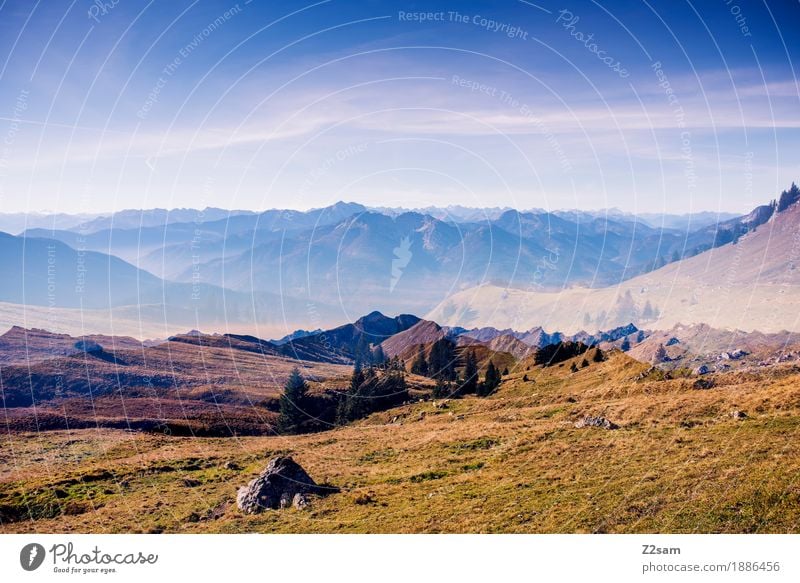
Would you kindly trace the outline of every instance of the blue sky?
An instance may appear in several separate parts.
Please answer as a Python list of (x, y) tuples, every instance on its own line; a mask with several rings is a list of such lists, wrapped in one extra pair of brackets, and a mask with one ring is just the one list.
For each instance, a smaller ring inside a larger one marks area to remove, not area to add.
[(636, 212), (744, 211), (772, 197), (800, 176), (800, 98), (798, 84), (800, 2), (646, 0), (607, 2), (345, 2), (158, 2), (77, 0), (73, 2), (0, 2), (0, 208), (4, 211), (93, 212), (145, 207), (312, 208), (344, 199), (377, 206), (512, 206), (518, 208), (618, 208)]

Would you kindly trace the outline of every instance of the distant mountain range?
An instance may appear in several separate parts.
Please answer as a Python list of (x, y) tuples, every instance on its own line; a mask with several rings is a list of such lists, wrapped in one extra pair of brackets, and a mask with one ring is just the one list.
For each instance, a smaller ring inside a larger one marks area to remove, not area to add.
[[(330, 207), (306, 212), (280, 210), (228, 215), (220, 219), (221, 210), (127, 212), (113, 218), (102, 217), (81, 225), (80, 229), (27, 229), (24, 238), (40, 240), (53, 239), (69, 246), (123, 259), (138, 269), (174, 283), (201, 283), (243, 293), (266, 293), (340, 306), (347, 313), (363, 313), (370, 310), (426, 312), (457, 291), (486, 283), (517, 288), (556, 289), (576, 285), (594, 287), (613, 285), (678, 258), (714, 246), (716, 231), (706, 226), (692, 232), (656, 227), (619, 213), (613, 217), (590, 213), (464, 209), (454, 212), (377, 212), (355, 203), (338, 203)], [(96, 302), (84, 298), (84, 308), (120, 305), (128, 300), (132, 287), (121, 285), (126, 292), (107, 297), (106, 288), (99, 285)]]
[[(777, 200), (736, 218), (706, 213), (636, 217), (617, 211), (520, 211), (505, 209), (431, 208), (418, 212), (395, 209), (371, 210), (359, 204), (342, 202), (312, 211), (272, 210), (258, 213), (218, 209), (126, 211), (110, 217), (97, 217), (68, 228), (30, 228), (20, 236), (0, 235), (1, 266), (19, 276), (0, 281), (0, 301), (15, 324), (12, 305), (41, 306), (55, 314), (61, 309), (124, 311), (122, 320), (139, 318), (143, 335), (196, 321), (196, 327), (218, 327), (223, 323), (237, 333), (288, 331), (304, 326), (319, 328), (374, 310), (392, 313), (422, 313), (447, 326), (479, 327), (484, 323), (524, 329), (540, 325), (570, 333), (608, 329), (628, 324), (666, 326), (713, 316), (696, 297), (700, 285), (712, 288), (729, 279), (729, 291), (735, 295), (748, 286), (742, 277), (730, 279), (733, 260), (742, 266), (735, 271), (764, 284), (770, 276), (787, 285), (793, 282), (794, 246), (791, 239), (798, 192), (794, 185)], [(760, 234), (777, 226), (780, 240)], [(63, 216), (53, 217), (54, 227), (68, 223)], [(737, 325), (736, 316), (716, 323)], [(677, 283), (690, 294), (673, 293)], [(789, 288), (779, 291), (788, 299), (794, 292)], [(769, 268), (752, 271), (755, 264)]]
[[(0, 213), (0, 231), (18, 235), (27, 229), (72, 230), (86, 234), (113, 228), (124, 229), (159, 226), (174, 223), (207, 223), (241, 216), (266, 215), (285, 212), (294, 213), (298, 211), (271, 210), (262, 212), (237, 209), (232, 210), (213, 207), (201, 209), (186, 208), (166, 209), (128, 209), (112, 213), (57, 213), (35, 212)], [(689, 231), (737, 217), (737, 213), (705, 211), (681, 214), (657, 213), (627, 213), (615, 208), (592, 211), (558, 210), (552, 212), (557, 216), (567, 216), (579, 213), (585, 217), (596, 218), (605, 217), (644, 222), (654, 228), (667, 228)], [(366, 207), (357, 204), (361, 212), (369, 210), (392, 216), (410, 212), (429, 215), (445, 222), (477, 222), (496, 219), (505, 212), (513, 209), (506, 207), (489, 207), (483, 208), (454, 205), (443, 207), (406, 208), (398, 207)], [(524, 212), (546, 213), (545, 209), (532, 209)]]
[(74, 214), (60, 213), (0, 213), (0, 231), (18, 234), (28, 229), (73, 230), (86, 234), (105, 229), (116, 228), (121, 229), (147, 227), (180, 222), (207, 222), (240, 215), (253, 215), (254, 211), (240, 210), (228, 210), (219, 208), (207, 207), (203, 209), (129, 209), (107, 214), (87, 213)]

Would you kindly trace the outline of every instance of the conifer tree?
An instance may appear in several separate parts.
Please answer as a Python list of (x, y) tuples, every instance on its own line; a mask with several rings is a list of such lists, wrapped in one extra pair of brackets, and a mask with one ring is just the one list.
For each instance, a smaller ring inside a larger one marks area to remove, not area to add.
[(425, 357), (424, 350), (422, 345), (420, 345), (418, 354), (411, 367), (411, 373), (423, 376), (428, 376), (429, 372), (429, 366), (427, 361)]
[(452, 342), (445, 338), (441, 338), (432, 344), (428, 365), (429, 367), (429, 375), (436, 379), (440, 378), (447, 381), (452, 381), (456, 379), (455, 366), (455, 355), (454, 346)]
[(499, 385), (501, 381), (501, 377), (499, 372), (491, 360), (486, 371), (483, 383), (479, 387), (479, 394), (482, 396), (486, 396), (493, 392)]
[(450, 397), (452, 392), (449, 382), (440, 377), (436, 381), (436, 383), (432, 392), (432, 396), (437, 399), (442, 398)]
[(466, 356), (464, 372), (463, 373), (463, 381), (461, 385), (461, 392), (464, 394), (471, 394), (477, 392), (478, 380), (478, 373), (477, 360), (473, 351), (469, 351)]
[(305, 410), (305, 403), (308, 387), (297, 366), (291, 372), (279, 401), (279, 408), (280, 412), (277, 427), (279, 432), (283, 434), (296, 434), (301, 432), (303, 422), (307, 420), (308, 416)]
[(339, 404), (337, 410), (337, 424), (345, 424), (354, 419), (359, 418), (363, 405), (360, 390), (366, 379), (365, 375), (360, 365), (360, 363), (356, 362), (347, 391), (340, 397)]

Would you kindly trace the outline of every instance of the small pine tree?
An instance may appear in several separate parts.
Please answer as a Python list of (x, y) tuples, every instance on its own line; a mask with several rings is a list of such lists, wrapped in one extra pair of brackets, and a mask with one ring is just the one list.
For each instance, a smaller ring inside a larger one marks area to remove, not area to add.
[(308, 416), (305, 411), (305, 403), (308, 387), (297, 366), (291, 372), (279, 401), (280, 412), (277, 426), (278, 430), (281, 434), (296, 434), (301, 432), (303, 422), (307, 420)]
[(595, 362), (600, 362), (604, 361), (605, 358), (603, 353), (600, 348), (596, 348), (594, 353), (591, 359)]
[(463, 377), (463, 381), (460, 388), (460, 392), (464, 394), (471, 394), (477, 392), (478, 380), (478, 373), (477, 360), (473, 351), (469, 351), (466, 356)]
[(509, 374), (509, 370), (506, 366), (503, 371), (502, 374), (503, 376), (507, 376)]
[(486, 371), (483, 383), (480, 384), (479, 389), (479, 396), (486, 396), (492, 393), (499, 385), (501, 381), (501, 377), (499, 372), (491, 360)]
[(578, 368), (575, 362), (573, 362), (570, 367), (570, 372), (574, 373), (578, 372)]
[(360, 409), (363, 405), (363, 400), (359, 394), (361, 387), (365, 381), (366, 377), (359, 362), (356, 361), (348, 389), (340, 397), (337, 409), (336, 420), (337, 424), (342, 425), (347, 423), (359, 417), (361, 413)]
[(452, 390), (449, 382), (440, 377), (436, 381), (436, 383), (432, 392), (432, 396), (437, 399), (442, 398), (446, 398), (451, 396)]
[(423, 376), (428, 376), (429, 372), (429, 367), (428, 362), (425, 357), (424, 350), (422, 345), (420, 345), (418, 354), (411, 367), (411, 373)]
[(527, 374), (524, 374), (523, 378), (523, 382), (529, 382), (529, 378), (528, 378)]
[(585, 358), (581, 361), (581, 365), (580, 363), (581, 368), (584, 368), (589, 366), (589, 363), (587, 359)]
[(449, 381), (455, 380), (456, 376), (455, 371), (455, 359), (454, 344), (446, 338), (442, 338), (434, 342), (431, 347), (428, 365), (429, 365), (429, 372), (430, 376), (437, 379), (440, 378)]

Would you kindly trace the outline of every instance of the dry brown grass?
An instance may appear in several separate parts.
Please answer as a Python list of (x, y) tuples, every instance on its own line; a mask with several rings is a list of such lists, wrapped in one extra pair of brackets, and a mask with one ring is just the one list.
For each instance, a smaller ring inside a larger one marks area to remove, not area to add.
[[(572, 374), (569, 365), (515, 371), (505, 379), (498, 393), (486, 399), (471, 397), (442, 404), (418, 403), (376, 414), (356, 425), (307, 436), (197, 439), (90, 430), (7, 436), (0, 451), (0, 509), (22, 509), (16, 521), (2, 524), (2, 532), (698, 532), (797, 532), (800, 526), (800, 453), (795, 446), (800, 426), (800, 372), (787, 367), (760, 373), (733, 373), (717, 376), (714, 389), (696, 390), (689, 379), (637, 382), (631, 380), (646, 367), (619, 353)], [(272, 511), (256, 516), (242, 516), (233, 505), (236, 488), (248, 482), (276, 453), (290, 453), (318, 481), (340, 486), (342, 493), (315, 500), (310, 511)], [(576, 429), (573, 422), (587, 414), (606, 416), (621, 426), (619, 430)], [(746, 410), (748, 418), (740, 422), (729, 417), (732, 410)], [(241, 469), (227, 469), (231, 460)]]

